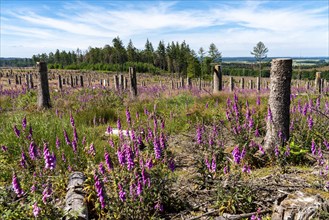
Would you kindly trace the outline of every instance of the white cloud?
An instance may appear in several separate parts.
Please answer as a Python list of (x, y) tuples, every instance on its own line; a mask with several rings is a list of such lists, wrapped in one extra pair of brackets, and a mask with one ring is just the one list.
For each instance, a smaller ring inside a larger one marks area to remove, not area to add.
[[(213, 7), (207, 8), (200, 3), (200, 8), (195, 9), (178, 9), (176, 2), (147, 2), (143, 5), (134, 5), (128, 2), (124, 5), (119, 5), (115, 2), (106, 2), (102, 5), (93, 5), (82, 2), (68, 2), (55, 9), (48, 5), (42, 8), (52, 13), (46, 14), (32, 8), (22, 7), (14, 10), (8, 9), (1, 11), (1, 56), (27, 56), (46, 51), (53, 51), (58, 48), (72, 50), (77, 48), (86, 49), (90, 46), (102, 47), (106, 44), (111, 44), (113, 37), (120, 36), (126, 45), (130, 38), (137, 47), (142, 49), (147, 38), (151, 39), (155, 48), (160, 40), (167, 42), (185, 40), (195, 50), (202, 46), (206, 49), (212, 41), (222, 50), (224, 56), (248, 56), (251, 49), (258, 41), (262, 41), (269, 47), (271, 56), (277, 56), (298, 55), (307, 51), (306, 55), (321, 55), (328, 56), (329, 45), (328, 38), (328, 7), (308, 8), (297, 6), (286, 8), (269, 8), (266, 1), (250, 1), (242, 2), (238, 1), (231, 4), (224, 4), (225, 2), (214, 2)], [(12, 50), (13, 46), (24, 45), (24, 50)]]

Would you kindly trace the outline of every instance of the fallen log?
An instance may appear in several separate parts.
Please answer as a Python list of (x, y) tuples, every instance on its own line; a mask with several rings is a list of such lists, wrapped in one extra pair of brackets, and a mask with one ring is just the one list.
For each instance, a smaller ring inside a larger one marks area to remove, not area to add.
[(88, 220), (88, 210), (86, 204), (84, 203), (84, 199), (85, 193), (83, 189), (83, 184), (86, 178), (84, 174), (81, 172), (74, 172), (70, 174), (69, 179), (65, 201), (66, 202), (64, 210), (65, 211), (65, 215), (63, 219), (68, 220), (78, 219), (79, 220)]

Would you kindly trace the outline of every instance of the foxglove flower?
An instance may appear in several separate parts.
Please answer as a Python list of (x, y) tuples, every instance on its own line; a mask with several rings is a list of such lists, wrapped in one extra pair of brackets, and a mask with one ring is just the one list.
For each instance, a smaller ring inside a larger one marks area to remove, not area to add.
[(311, 144), (311, 149), (312, 155), (315, 155), (316, 151), (316, 146), (313, 138)]
[(117, 124), (118, 130), (121, 130), (121, 122), (119, 118), (118, 117)]
[(104, 154), (105, 162), (108, 169), (108, 170), (112, 170), (113, 168), (113, 164), (110, 157), (109, 153), (106, 151)]
[(134, 201), (136, 194), (136, 185), (132, 182), (130, 185), (129, 190), (130, 188), (129, 192), (130, 190), (130, 196)]
[(126, 153), (125, 157), (126, 157), (127, 168), (128, 170), (132, 170), (134, 166), (134, 156), (132, 151), (130, 147), (128, 146), (126, 146), (125, 149), (125, 153)]
[(125, 202), (126, 198), (126, 194), (124, 190), (123, 189), (122, 185), (120, 183), (118, 184), (119, 192), (119, 197), (122, 202)]
[(278, 146), (277, 145), (274, 149), (275, 156), (278, 157), (280, 155), (280, 151)]
[(17, 195), (19, 197), (23, 195), (24, 193), (24, 192), (21, 187), (20, 184), (20, 183), (15, 173), (14, 172), (12, 179), (12, 186), (14, 190), (14, 191)]
[(103, 176), (105, 173), (105, 169), (102, 162), (100, 162), (99, 165), (99, 171)]
[(255, 137), (259, 137), (260, 135), (258, 128), (256, 128), (255, 133)]
[(82, 140), (82, 145), (83, 147), (86, 143), (86, 137), (84, 136)]
[(311, 115), (309, 115), (307, 119), (309, 130), (312, 130), (313, 126), (313, 119)]
[(78, 137), (76, 128), (74, 126), (73, 131), (73, 138), (77, 143), (78, 141)]
[(96, 155), (95, 148), (93, 143), (91, 143), (90, 148), (89, 146), (88, 154), (92, 155), (90, 156), (95, 156)]
[(141, 180), (138, 178), (136, 190), (136, 195), (139, 196), (141, 195), (143, 188), (143, 186)]
[(55, 169), (56, 165), (56, 157), (54, 153), (54, 151), (51, 155), (50, 153), (47, 145), (46, 142), (44, 145), (43, 154), (45, 162), (45, 169), (49, 169), (51, 170)]
[(56, 144), (55, 145), (58, 150), (60, 147), (60, 141), (58, 137), (56, 137)]
[(246, 165), (245, 164), (242, 168), (242, 172), (249, 173), (251, 172), (250, 166)]
[(126, 162), (125, 154), (124, 150), (122, 150), (119, 148), (118, 147), (117, 153), (118, 161), (121, 166), (125, 166), (124, 165)]
[(65, 164), (66, 163), (66, 159), (64, 151), (62, 154), (62, 160)]
[(202, 144), (202, 131), (201, 126), (197, 126), (197, 144), (200, 144), (198, 145)]
[(175, 168), (175, 163), (173, 159), (171, 159), (173, 158), (169, 159), (168, 164), (169, 169), (173, 172), (174, 172)]
[(70, 113), (70, 122), (72, 127), (75, 127), (75, 123), (74, 119), (72, 115), (72, 113)]
[(154, 144), (154, 149), (155, 157), (156, 159), (160, 159), (161, 157), (161, 149), (158, 141), (156, 137), (154, 137), (153, 146)]
[(326, 149), (329, 150), (329, 142), (326, 140), (323, 141), (324, 145), (328, 148)]
[(131, 116), (128, 108), (126, 108), (126, 119), (129, 126), (131, 125)]
[(273, 118), (271, 109), (269, 108), (271, 107), (268, 107), (267, 120), (271, 122), (272, 122)]
[(159, 202), (161, 201), (158, 201), (155, 206), (154, 208), (156, 211), (163, 212), (163, 205)]
[(146, 160), (146, 162), (145, 166), (149, 169), (151, 169), (153, 167), (153, 163), (152, 158), (150, 158)]
[(106, 204), (105, 201), (105, 193), (103, 184), (100, 179), (96, 172), (95, 171), (94, 178), (95, 184), (94, 184), (97, 195), (101, 205), (101, 208), (104, 209)]
[(29, 148), (29, 155), (31, 159), (32, 160), (36, 160), (38, 156), (37, 146), (36, 146), (34, 142), (31, 142)]
[(27, 138), (29, 139), (27, 140), (32, 140), (33, 130), (32, 131), (32, 127), (30, 124), (29, 130), (29, 134)]
[(26, 162), (27, 164), (26, 160), (26, 156), (24, 152), (22, 150), (21, 156), (20, 165), (24, 168), (26, 168)]
[(52, 190), (52, 186), (50, 182), (49, 181), (46, 185), (45, 189), (43, 191), (42, 196), (43, 194), (42, 200), (45, 205), (47, 203), (47, 199), (51, 196), (53, 191)]
[(77, 142), (78, 141), (74, 140), (72, 142), (72, 148), (74, 153), (78, 152), (77, 151)]
[(17, 129), (16, 124), (14, 127), (14, 131), (17, 138), (21, 137), (20, 136), (20, 130)]
[(27, 123), (26, 116), (22, 119), (22, 125), (24, 131), (26, 128)]
[(41, 210), (38, 206), (36, 202), (32, 205), (33, 211), (34, 218), (35, 216), (37, 218), (39, 215), (41, 211)]
[(213, 173), (215, 173), (217, 168), (216, 160), (216, 156), (214, 154), (212, 158), (211, 171)]
[(2, 151), (5, 152), (8, 150), (8, 147), (4, 145), (2, 146), (1, 147)]
[(65, 129), (63, 131), (65, 140), (67, 145), (71, 145), (71, 143), (69, 139), (68, 135)]
[(241, 159), (240, 150), (239, 152), (239, 148), (237, 145), (232, 152), (233, 159), (236, 164), (239, 164)]

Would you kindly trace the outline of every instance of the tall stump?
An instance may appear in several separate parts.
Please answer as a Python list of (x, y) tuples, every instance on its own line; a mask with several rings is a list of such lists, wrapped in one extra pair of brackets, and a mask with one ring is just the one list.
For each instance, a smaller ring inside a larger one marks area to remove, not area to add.
[(244, 78), (241, 78), (240, 85), (240, 86), (243, 91), (244, 87)]
[(47, 66), (46, 62), (38, 62), (37, 65), (38, 70), (40, 77), (39, 76), (38, 97), (38, 108), (50, 108), (51, 106), (50, 101), (50, 97), (48, 79)]
[(270, 92), (268, 104), (269, 106), (267, 121), (267, 132), (266, 132), (264, 149), (268, 152), (273, 155), (275, 148), (282, 145), (289, 137), (290, 113), (290, 97), (291, 89), (292, 67), (292, 59), (273, 59), (271, 64), (270, 85)]
[(29, 74), (29, 78), (30, 88), (33, 89), (34, 87), (33, 79), (33, 75), (31, 74)]
[(321, 72), (316, 72), (315, 81), (315, 92), (320, 93), (322, 92), (321, 75)]
[(234, 81), (232, 75), (229, 79), (229, 82), (230, 92), (233, 92), (234, 90)]
[(214, 66), (213, 85), (213, 93), (215, 94), (222, 90), (222, 76), (221, 67), (220, 65), (216, 65)]
[(61, 75), (58, 75), (58, 89), (61, 90), (62, 90), (62, 80)]
[(259, 77), (258, 76), (256, 82), (257, 86), (257, 90), (260, 91), (261, 85), (261, 78)]
[(135, 67), (129, 67), (129, 71), (130, 87), (130, 92), (132, 96), (132, 97), (136, 97), (137, 95), (137, 80), (136, 71)]

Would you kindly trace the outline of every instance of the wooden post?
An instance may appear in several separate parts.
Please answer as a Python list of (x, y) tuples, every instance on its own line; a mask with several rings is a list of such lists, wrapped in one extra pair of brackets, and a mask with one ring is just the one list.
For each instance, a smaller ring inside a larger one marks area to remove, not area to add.
[(114, 80), (114, 84), (113, 82), (114, 88), (117, 92), (119, 87), (118, 76), (116, 75), (113, 76)]
[(29, 78), (30, 88), (33, 89), (34, 87), (33, 79), (33, 75), (31, 74), (29, 74)]
[(188, 89), (192, 89), (192, 82), (191, 78), (187, 77), (187, 83)]
[(29, 91), (30, 88), (29, 77), (27, 73), (25, 76), (27, 88)]
[(222, 90), (222, 75), (221, 66), (219, 65), (215, 65), (213, 71), (214, 69), (213, 80), (213, 93), (215, 94)]
[(136, 97), (137, 95), (137, 82), (136, 71), (135, 67), (129, 67), (129, 71), (130, 87), (130, 92), (133, 97)]
[(253, 81), (251, 80), (249, 80), (249, 89), (253, 89)]
[(78, 86), (78, 82), (79, 84), (78, 80), (79, 82), (78, 77), (78, 76), (75, 76), (75, 85)]
[(230, 88), (230, 92), (233, 92), (234, 90), (234, 81), (232, 76), (230, 76), (229, 80)]
[(70, 74), (70, 79), (71, 87), (74, 87), (73, 78), (72, 74), (71, 76)]
[(181, 76), (180, 81), (181, 87), (184, 88), (185, 86), (184, 82), (184, 78), (182, 77)]
[(322, 92), (321, 83), (321, 72), (316, 72), (315, 81), (315, 92), (320, 94)]
[(124, 77), (121, 73), (119, 76), (119, 86), (121, 91), (125, 90), (124, 89)]
[(244, 88), (244, 78), (242, 77), (240, 82), (240, 86), (243, 91)]
[(66, 196), (65, 199), (65, 207), (64, 209), (66, 217), (66, 218), (63, 219), (70, 220), (77, 219), (81, 220), (85, 220), (89, 219), (88, 216), (88, 211), (86, 203), (85, 205), (84, 195), (85, 197), (84, 185), (83, 185), (86, 178), (84, 174), (81, 172), (72, 172), (74, 173), (70, 174), (68, 183)]
[(58, 89), (61, 90), (62, 90), (62, 82), (61, 75), (58, 75)]
[(270, 87), (270, 92), (268, 104), (267, 128), (267, 132), (266, 132), (264, 149), (268, 152), (273, 155), (276, 147), (282, 146), (289, 138), (290, 112), (290, 99), (291, 89), (292, 67), (292, 59), (273, 59), (271, 64)]
[(80, 75), (80, 86), (83, 87), (84, 87), (84, 84), (83, 75)]
[(66, 83), (65, 78), (63, 78), (63, 85), (67, 84)]
[(261, 78), (259, 77), (258, 76), (256, 81), (257, 85), (257, 90), (260, 91), (261, 85)]
[(38, 107), (41, 108), (49, 108), (51, 107), (50, 100), (49, 88), (48, 79), (47, 66), (46, 62), (38, 62), (37, 65), (38, 71), (40, 76), (39, 79), (39, 84), (38, 89), (39, 87), (38, 94)]
[(22, 78), (20, 74), (19, 77), (19, 85), (22, 85)]
[(123, 89), (126, 90), (128, 86), (127, 87), (128, 81), (128, 80), (125, 76), (123, 81), (124, 83)]

